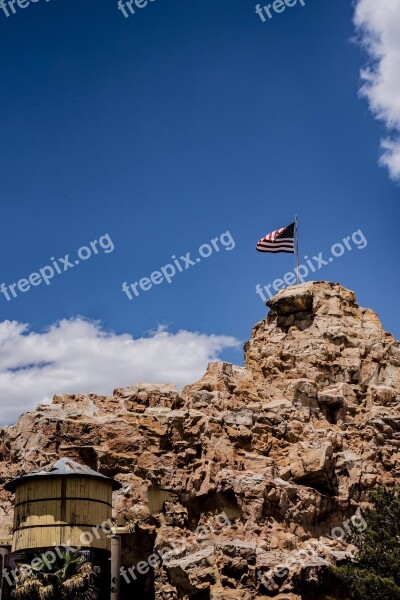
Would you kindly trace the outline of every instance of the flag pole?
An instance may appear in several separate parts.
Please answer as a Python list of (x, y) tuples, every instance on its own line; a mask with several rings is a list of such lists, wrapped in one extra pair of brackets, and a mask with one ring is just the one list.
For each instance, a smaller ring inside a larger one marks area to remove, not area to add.
[(298, 285), (299, 283), (299, 245), (298, 224), (298, 217), (299, 216), (295, 215), (295, 253), (296, 269), (295, 267), (296, 275), (296, 281)]

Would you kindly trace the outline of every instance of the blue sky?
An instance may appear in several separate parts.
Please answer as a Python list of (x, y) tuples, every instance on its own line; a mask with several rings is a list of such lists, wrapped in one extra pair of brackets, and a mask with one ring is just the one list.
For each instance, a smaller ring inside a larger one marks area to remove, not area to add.
[[(360, 228), (369, 242), (364, 250), (353, 249), (319, 271), (314, 278), (335, 281), (355, 290), (360, 304), (377, 310), (385, 328), (400, 337), (396, 299), (399, 295), (398, 263), (399, 173), (378, 165), (380, 140), (388, 135), (385, 124), (390, 123), (390, 106), (384, 115), (372, 97), (360, 98), (360, 71), (367, 63), (368, 51), (355, 42), (354, 8), (348, 0), (308, 0), (262, 23), (251, 0), (233, 2), (157, 0), (125, 19), (114, 0), (40, 0), (8, 18), (0, 11), (2, 93), (0, 99), (2, 192), (1, 281), (9, 285), (49, 264), (50, 257), (76, 256), (77, 249), (108, 233), (115, 251), (96, 255), (54, 278), (49, 286), (38, 285), (9, 302), (0, 295), (0, 319), (3, 323), (3, 353), (9, 350), (13, 359), (3, 363), (3, 402), (7, 402), (7, 386), (20, 386), (15, 402), (21, 410), (33, 405), (39, 396), (52, 395), (68, 355), (59, 357), (59, 371), (50, 372), (36, 389), (56, 346), (65, 344), (72, 330), (54, 325), (62, 319), (81, 329), (76, 344), (90, 356), (92, 345), (103, 336), (125, 342), (167, 334), (172, 346), (179, 331), (187, 332), (186, 343), (175, 347), (182, 371), (162, 369), (166, 348), (155, 345), (145, 370), (128, 363), (119, 381), (111, 381), (110, 386), (134, 384), (143, 374), (158, 381), (163, 376), (179, 383), (201, 372), (208, 358), (217, 356), (242, 365), (241, 343), (249, 338), (253, 324), (264, 318), (267, 310), (255, 292), (256, 283), (268, 284), (293, 268), (293, 256), (259, 254), (254, 250), (258, 239), (272, 230), (289, 224), (297, 212), (300, 217), (300, 256), (328, 253), (331, 246)], [(121, 291), (122, 282), (135, 282), (189, 251), (196, 256), (199, 246), (229, 230), (236, 244), (232, 251), (221, 250), (187, 270), (131, 300)], [(83, 372), (70, 388), (60, 376), (58, 391), (98, 391), (95, 374), (87, 381)], [(185, 367), (185, 360), (197, 354), (197, 340), (203, 341), (197, 361)], [(397, 0), (383, 0), (382, 11), (392, 9)], [(38, 335), (53, 325), (54, 339)], [(46, 342), (48, 348), (42, 357), (39, 344)], [(28, 324), (25, 329), (7, 321)]]

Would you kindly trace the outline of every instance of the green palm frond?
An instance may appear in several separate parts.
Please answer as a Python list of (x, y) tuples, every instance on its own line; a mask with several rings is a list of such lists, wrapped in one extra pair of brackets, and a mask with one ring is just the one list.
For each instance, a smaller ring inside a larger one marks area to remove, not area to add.
[(34, 568), (30, 565), (20, 565), (21, 572), (13, 589), (11, 597), (15, 600), (98, 600), (99, 594), (95, 584), (96, 576), (93, 572), (92, 564), (87, 561), (84, 557), (76, 552), (67, 553), (48, 568)]

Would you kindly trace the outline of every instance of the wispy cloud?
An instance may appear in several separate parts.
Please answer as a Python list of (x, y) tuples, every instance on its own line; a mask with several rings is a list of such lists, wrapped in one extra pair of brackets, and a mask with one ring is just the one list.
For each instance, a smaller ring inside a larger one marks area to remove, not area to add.
[(179, 387), (196, 380), (202, 375), (209, 361), (216, 359), (225, 348), (237, 347), (239, 343), (235, 338), (228, 336), (207, 335), (194, 332), (182, 331), (173, 334), (161, 328), (146, 337), (135, 339), (129, 334), (120, 335), (104, 331), (99, 323), (88, 321), (81, 318), (60, 321), (41, 332), (30, 331), (28, 325), (14, 321), (0, 322), (0, 423), (13, 423), (21, 413), (32, 409), (40, 402), (50, 401), (55, 393), (87, 393), (110, 394), (114, 388), (128, 386), (140, 381), (152, 383), (174, 383)]
[(371, 110), (376, 117), (385, 123), (388, 130), (388, 136), (381, 141), (382, 151), (380, 163), (388, 168), (391, 178), (400, 182), (400, 15), (400, 0), (357, 0), (354, 21), (361, 38), (361, 42), (369, 57), (369, 63), (362, 71), (363, 86), (360, 93), (368, 99)]

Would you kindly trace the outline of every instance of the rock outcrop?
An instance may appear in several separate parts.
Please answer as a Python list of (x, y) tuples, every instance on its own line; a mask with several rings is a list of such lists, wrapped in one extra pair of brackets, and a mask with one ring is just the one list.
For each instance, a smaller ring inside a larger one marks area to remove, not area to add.
[[(178, 393), (174, 386), (139, 384), (115, 391), (111, 398), (92, 395), (55, 396), (52, 405), (40, 405), (36, 411), (22, 416), (16, 425), (0, 430), (0, 474), (2, 485), (21, 472), (30, 472), (65, 455), (119, 480), (124, 486), (115, 496), (115, 524), (124, 528), (123, 563), (128, 567), (167, 547), (174, 548), (150, 572), (126, 585), (125, 597), (165, 599), (255, 600), (269, 596), (281, 600), (308, 600), (333, 595), (326, 566), (351, 552), (344, 532), (363, 525), (362, 512), (366, 505), (369, 491), (379, 485), (393, 486), (400, 477), (400, 344), (389, 334), (384, 332), (376, 313), (358, 306), (354, 293), (336, 284), (320, 282), (298, 285), (282, 291), (270, 300), (267, 318), (255, 326), (250, 342), (245, 345), (245, 367), (213, 362), (202, 379)], [(2, 490), (0, 512), (1, 536), (8, 535), (12, 524), (12, 497)]]

